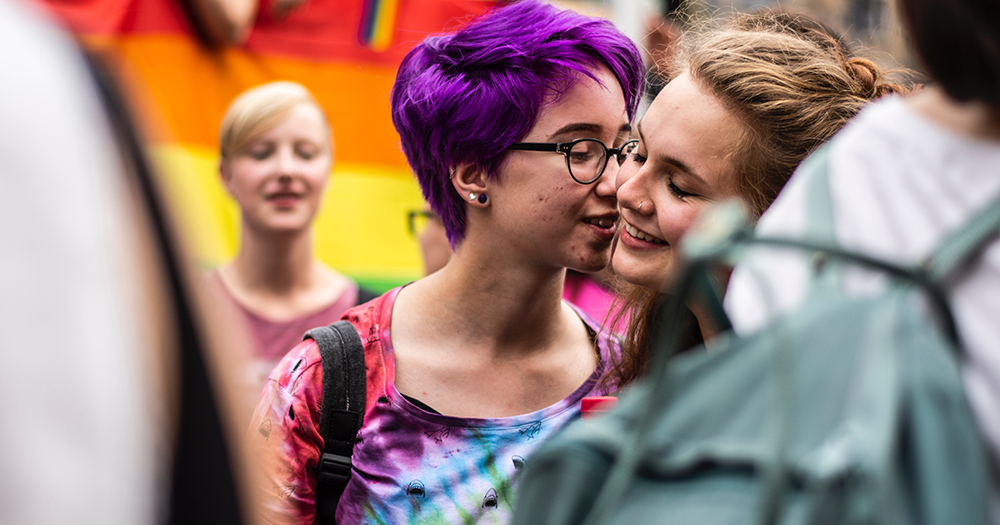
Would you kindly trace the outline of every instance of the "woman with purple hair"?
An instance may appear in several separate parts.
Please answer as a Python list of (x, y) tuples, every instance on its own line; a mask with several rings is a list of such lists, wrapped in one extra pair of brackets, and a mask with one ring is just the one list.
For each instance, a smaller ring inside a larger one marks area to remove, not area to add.
[[(336, 512), (337, 523), (507, 523), (512, 506), (512, 482), (538, 444), (579, 415), (581, 398), (607, 393), (597, 382), (618, 348), (592, 319), (560, 299), (567, 267), (589, 273), (608, 265), (618, 215), (614, 179), (642, 88), (642, 63), (636, 46), (610, 23), (534, 1), (526, 1), (499, 8), (454, 34), (430, 37), (411, 51), (401, 64), (391, 97), (393, 119), (408, 160), (433, 211), (440, 216), (455, 254), (442, 270), (345, 313), (363, 337), (367, 374), (367, 398), (363, 425), (354, 444), (352, 472)], [(316, 519), (316, 467), (324, 445), (318, 426), (323, 377), (317, 345), (307, 340), (291, 351), (274, 370), (255, 413), (256, 442), (265, 457), (268, 516), (278, 522), (313, 523)]]

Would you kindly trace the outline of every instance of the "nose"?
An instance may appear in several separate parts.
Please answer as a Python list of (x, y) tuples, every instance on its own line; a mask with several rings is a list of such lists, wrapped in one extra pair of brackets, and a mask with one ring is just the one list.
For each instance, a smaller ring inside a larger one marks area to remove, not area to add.
[(294, 151), (290, 148), (284, 147), (279, 150), (277, 157), (277, 173), (279, 177), (284, 178), (291, 177), (299, 173), (299, 163)]
[(644, 215), (648, 215), (652, 213), (653, 208), (652, 201), (643, 183), (642, 168), (637, 168), (633, 165), (627, 163), (618, 170), (616, 179), (617, 193), (617, 197), (619, 205), (622, 209), (630, 209)]
[(604, 170), (598, 179), (595, 185), (595, 192), (600, 196), (605, 197), (609, 196), (614, 197), (616, 194), (616, 179), (619, 168), (616, 158), (611, 157)]

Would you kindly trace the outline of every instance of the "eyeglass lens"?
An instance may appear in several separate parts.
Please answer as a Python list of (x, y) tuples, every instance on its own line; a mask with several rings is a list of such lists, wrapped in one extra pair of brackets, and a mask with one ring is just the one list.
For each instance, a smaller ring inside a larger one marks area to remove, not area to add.
[[(608, 151), (605, 145), (599, 141), (590, 139), (577, 142), (572, 146), (567, 156), (570, 171), (575, 180), (584, 183), (589, 183), (598, 179), (606, 167), (608, 160)], [(623, 163), (627, 154), (634, 150), (636, 142), (630, 141), (623, 146), (622, 151), (618, 156), (617, 161), (619, 165)]]
[(434, 212), (426, 210), (420, 210), (418, 211), (410, 211), (408, 214), (408, 229), (410, 236), (416, 239), (422, 236), (431, 222), (439, 220)]
[(587, 183), (591, 182), (600, 177), (606, 163), (606, 159), (607, 151), (604, 145), (598, 141), (585, 140), (574, 143), (567, 156), (570, 170), (573, 177), (579, 181)]

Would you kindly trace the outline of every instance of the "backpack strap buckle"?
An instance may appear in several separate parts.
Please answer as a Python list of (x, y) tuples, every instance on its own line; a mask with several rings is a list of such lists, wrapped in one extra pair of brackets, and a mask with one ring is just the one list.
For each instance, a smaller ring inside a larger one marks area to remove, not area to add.
[(335, 454), (325, 453), (320, 456), (317, 475), (317, 481), (321, 483), (330, 483), (342, 485), (346, 485), (350, 478), (352, 467), (352, 462), (351, 457)]

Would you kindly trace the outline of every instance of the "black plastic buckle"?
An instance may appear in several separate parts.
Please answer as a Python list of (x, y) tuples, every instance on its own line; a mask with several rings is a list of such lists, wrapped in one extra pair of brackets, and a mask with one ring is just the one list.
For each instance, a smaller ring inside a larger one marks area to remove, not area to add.
[(346, 484), (350, 478), (352, 466), (352, 461), (350, 457), (328, 453), (324, 453), (320, 458), (317, 475), (318, 482)]

